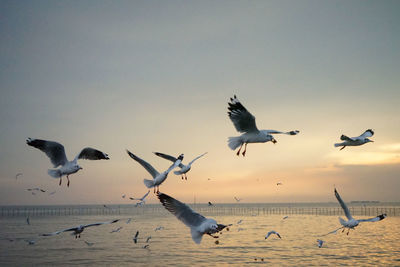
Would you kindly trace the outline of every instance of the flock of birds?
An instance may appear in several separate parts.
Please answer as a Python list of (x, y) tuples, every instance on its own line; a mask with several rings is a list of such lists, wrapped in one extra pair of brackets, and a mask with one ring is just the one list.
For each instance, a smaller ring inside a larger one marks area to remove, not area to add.
[[(186, 165), (182, 163), (185, 154), (181, 154), (177, 157), (155, 151), (156, 155), (169, 161), (173, 162), (167, 170), (160, 172), (155, 169), (151, 164), (126, 149), (127, 154), (144, 168), (152, 177), (152, 179), (144, 179), (144, 184), (149, 190), (151, 187), (161, 203), (165, 208), (190, 229), (191, 236), (194, 242), (199, 244), (205, 234), (218, 239), (218, 234), (224, 229), (229, 230), (228, 226), (233, 224), (221, 224), (211, 218), (207, 218), (191, 209), (189, 206), (170, 196), (159, 191), (159, 187), (167, 178), (169, 173), (176, 168), (180, 168), (173, 173), (181, 176), (181, 178), (187, 180), (187, 172), (189, 172), (193, 163), (200, 158), (207, 154), (207, 152), (200, 155), (195, 158)], [(267, 142), (278, 143), (273, 135), (278, 134), (295, 135), (300, 134), (298, 130), (286, 131), (288, 132), (273, 130), (258, 130), (256, 125), (255, 118), (240, 102), (235, 95), (228, 104), (228, 115), (237, 131), (243, 134), (237, 136), (228, 138), (228, 147), (235, 151), (238, 147), (237, 156), (245, 156), (247, 151), (247, 145), (250, 143), (263, 143)], [(69, 161), (66, 156), (64, 147), (62, 144), (52, 141), (27, 138), (27, 144), (44, 152), (49, 157), (54, 168), (60, 167), (61, 168), (48, 170), (48, 174), (52, 177), (59, 179), (59, 185), (61, 185), (63, 176), (67, 177), (67, 187), (70, 183), (69, 176), (83, 169), (78, 163), (78, 160), (82, 159), (93, 160), (109, 160), (109, 156), (105, 153), (93, 148), (87, 147), (78, 153), (73, 160)], [(385, 218), (387, 214), (382, 214), (369, 219), (363, 219), (357, 220), (352, 217), (348, 208), (335, 188), (334, 193), (348, 220), (338, 218), (341, 226), (328, 234), (336, 233), (339, 229), (348, 229), (347, 234), (362, 222), (374, 222), (379, 221)], [(341, 147), (340, 151), (347, 146), (359, 146), (372, 141), (368, 137), (374, 136), (373, 130), (369, 129), (362, 134), (356, 137), (348, 137), (343, 134), (340, 138), (343, 142), (334, 144), (335, 147)], [(84, 230), (89, 227), (117, 223), (119, 219), (111, 221), (81, 225), (57, 231), (52, 233), (42, 234), (42, 236), (53, 236), (65, 232), (71, 232), (77, 239)], [(131, 198), (129, 199), (139, 201), (137, 205), (143, 205), (150, 192), (150, 189), (142, 198)], [(282, 238), (280, 234), (272, 230), (265, 237), (266, 240), (271, 235), (275, 235), (279, 238)], [(324, 240), (317, 239), (318, 246), (322, 247)], [(132, 239), (137, 244), (138, 231)], [(119, 232), (123, 227), (119, 227), (111, 232)], [(32, 190), (46, 192), (39, 188), (27, 189)], [(234, 199), (239, 203), (242, 199), (235, 196)], [(16, 179), (23, 174), (19, 172), (15, 177)], [(279, 181), (276, 186), (283, 185)], [(155, 231), (163, 229), (159, 226)], [(210, 206), (214, 205), (209, 201)], [(244, 144), (244, 148), (241, 154), (241, 152)], [(124, 194), (122, 198), (127, 197)], [(148, 243), (151, 237), (147, 239)]]

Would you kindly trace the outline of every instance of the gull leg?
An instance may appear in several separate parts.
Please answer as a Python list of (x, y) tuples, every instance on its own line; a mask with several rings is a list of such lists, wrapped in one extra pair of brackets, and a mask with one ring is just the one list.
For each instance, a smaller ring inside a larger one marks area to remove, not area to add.
[(67, 183), (67, 187), (69, 187), (70, 182), (69, 177), (69, 175), (66, 176), (68, 181)]
[(187, 180), (187, 177), (185, 172), (185, 180)]
[(342, 233), (345, 231), (345, 228), (343, 228)]
[(249, 143), (245, 143), (245, 148), (243, 152), (242, 153), (242, 154), (244, 157), (247, 150), (247, 144)]
[(243, 145), (243, 143), (242, 143), (238, 151), (237, 152), (237, 156), (239, 156), (241, 149)]
[(344, 146), (339, 150), (343, 150), (346, 146)]
[(59, 186), (61, 186), (62, 180), (62, 176), (60, 176)]
[(350, 228), (349, 227), (347, 234), (348, 236), (349, 234)]
[(153, 194), (154, 193), (155, 195), (156, 191), (156, 186), (154, 186)]
[(181, 176), (182, 181), (184, 178), (183, 173)]

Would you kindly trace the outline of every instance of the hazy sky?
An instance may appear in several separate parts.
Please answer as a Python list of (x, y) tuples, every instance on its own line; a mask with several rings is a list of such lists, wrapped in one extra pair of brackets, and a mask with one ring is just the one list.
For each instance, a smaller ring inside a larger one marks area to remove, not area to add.
[[(151, 176), (125, 153), (126, 148), (151, 163), (159, 171), (165, 170), (171, 163), (152, 154), (157, 151), (175, 155), (185, 153), (184, 163), (207, 151), (207, 155), (195, 162), (186, 182), (172, 173), (161, 187), (161, 191), (187, 202), (192, 202), (195, 196), (198, 202), (233, 202), (236, 195), (246, 202), (336, 201), (332, 192), (335, 184), (345, 201), (361, 200), (399, 201), (400, 177), (400, 1), (96, 1), (0, 1), (0, 6), (0, 204), (43, 204), (130, 203), (120, 195), (141, 196), (147, 191), (142, 181)], [(238, 135), (227, 115), (227, 102), (233, 94), (255, 115), (258, 129), (300, 130), (299, 136), (276, 136), (278, 143), (250, 144), (245, 158), (239, 157), (227, 147), (227, 137)], [(80, 161), (83, 170), (71, 176), (71, 187), (58, 186), (58, 181), (46, 174), (51, 165), (44, 153), (25, 144), (26, 137), (57, 141), (63, 144), (70, 160), (85, 146), (97, 148), (109, 154), (110, 161)], [(341, 135), (357, 136), (369, 128), (375, 129), (374, 142), (358, 147), (349, 147), (341, 151), (333, 147)], [(57, 193), (51, 197), (45, 194), (33, 196), (26, 189), (32, 187), (41, 187)], [(154, 203), (158, 200), (152, 194), (148, 202)], [(24, 175), (17, 180), (13, 177), (20, 172)]]

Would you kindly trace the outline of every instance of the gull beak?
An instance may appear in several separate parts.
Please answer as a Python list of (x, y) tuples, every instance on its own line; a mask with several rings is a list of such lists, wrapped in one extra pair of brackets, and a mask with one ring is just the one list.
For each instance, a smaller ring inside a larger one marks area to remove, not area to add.
[(83, 168), (81, 167), (78, 168), (81, 170), (83, 170)]
[(270, 140), (275, 144), (278, 142), (274, 139)]

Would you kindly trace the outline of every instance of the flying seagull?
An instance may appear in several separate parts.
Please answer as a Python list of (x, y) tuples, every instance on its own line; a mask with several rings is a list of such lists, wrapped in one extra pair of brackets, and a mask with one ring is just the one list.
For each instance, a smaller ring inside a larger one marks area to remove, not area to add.
[(109, 159), (108, 155), (98, 150), (88, 147), (84, 148), (72, 161), (68, 161), (65, 152), (64, 146), (59, 143), (53, 141), (49, 141), (37, 139), (28, 138), (26, 141), (28, 145), (39, 149), (45, 153), (49, 157), (52, 164), (54, 168), (61, 167), (57, 169), (49, 169), (48, 172), (49, 175), (55, 178), (60, 178), (59, 186), (62, 181), (62, 176), (66, 176), (68, 181), (67, 186), (69, 187), (70, 182), (69, 175), (77, 172), (83, 168), (77, 164), (78, 159), (99, 160), (103, 159), (107, 160)]
[(213, 205), (209, 200), (208, 205), (209, 206), (213, 206)]
[(160, 201), (165, 208), (174, 215), (187, 226), (191, 229), (192, 238), (195, 243), (200, 244), (203, 235), (207, 234), (215, 238), (218, 238), (218, 236), (214, 236), (211, 234), (217, 233), (224, 229), (227, 225), (219, 224), (213, 219), (206, 218), (202, 215), (193, 211), (190, 207), (183, 203), (167, 195), (162, 193), (158, 193), (157, 195)]
[(92, 246), (95, 244), (93, 242), (89, 242), (85, 240), (84, 242), (85, 242), (87, 246)]
[(235, 196), (234, 199), (238, 202), (239, 202), (243, 199), (240, 199)]
[(346, 216), (348, 220), (347, 221), (340, 217), (339, 216), (339, 221), (342, 226), (342, 227), (330, 232), (326, 235), (330, 234), (335, 233), (340, 229), (344, 229), (342, 231), (343, 233), (346, 227), (348, 229), (347, 234), (348, 236), (350, 229), (354, 229), (355, 227), (359, 225), (360, 222), (374, 222), (382, 220), (387, 216), (386, 214), (382, 214), (372, 218), (355, 220), (352, 216), (349, 209), (342, 199), (335, 187), (334, 192), (335, 196), (344, 211), (345, 215)]
[(364, 133), (357, 137), (351, 137), (351, 138), (345, 135), (341, 135), (340, 139), (345, 142), (339, 143), (335, 143), (334, 146), (337, 147), (342, 146), (340, 150), (344, 149), (347, 146), (359, 146), (369, 142), (375, 142), (367, 137), (371, 137), (374, 135), (374, 131), (371, 129), (369, 129), (364, 132)]
[(157, 231), (162, 230), (165, 228), (163, 226), (159, 226), (157, 227), (156, 227), (154, 231)]
[(324, 242), (323, 240), (317, 239), (319, 249), (320, 248), (321, 248)]
[(119, 227), (115, 229), (114, 229), (109, 233), (112, 233), (119, 232), (123, 227)]
[(282, 185), (283, 185), (282, 182), (278, 182), (277, 185), (277, 186)]
[(156, 191), (156, 186), (157, 188), (157, 193), (159, 190), (159, 185), (165, 181), (170, 171), (171, 171), (180, 164), (183, 159), (184, 155), (182, 154), (178, 157), (177, 161), (176, 161), (165, 171), (161, 173), (160, 173), (152, 167), (149, 163), (138, 157), (132, 153), (130, 151), (126, 150), (129, 156), (140, 164), (152, 175), (153, 179), (153, 180), (144, 179), (144, 183), (147, 188), (155, 187), (154, 188), (154, 194)]
[(29, 226), (30, 224), (30, 220), (29, 215), (26, 219), (26, 222)]
[(275, 234), (276, 235), (281, 239), (281, 237), (279, 233), (275, 231), (271, 230), (273, 231), (269, 231), (265, 237), (266, 240), (271, 234)]
[(18, 179), (18, 177), (23, 175), (23, 173), (18, 173), (15, 175), (15, 179)]
[[(139, 198), (129, 198), (132, 200), (138, 200), (140, 201), (136, 204), (138, 205), (141, 205), (145, 203), (145, 200), (148, 195), (150, 192), (150, 190), (148, 190), (148, 191), (143, 197)], [(139, 202), (140, 204), (138, 204)]]
[(106, 224), (110, 224), (115, 223), (119, 221), (119, 219), (116, 219), (116, 220), (104, 222), (89, 224), (85, 225), (81, 225), (74, 227), (69, 228), (51, 233), (43, 234), (40, 236), (52, 236), (57, 235), (64, 232), (71, 231), (72, 231), (72, 235), (75, 235), (75, 238), (80, 238), (80, 234), (85, 230), (83, 229), (93, 226), (97, 226)]
[(146, 243), (148, 243), (152, 237), (150, 236), (148, 236), (146, 240)]
[(228, 146), (233, 150), (240, 146), (239, 150), (237, 152), (238, 157), (244, 143), (245, 147), (241, 155), (245, 156), (246, 151), (248, 143), (264, 143), (270, 141), (274, 143), (277, 142), (271, 134), (279, 134), (296, 135), (300, 132), (297, 130), (287, 132), (283, 132), (274, 130), (258, 130), (256, 125), (255, 118), (240, 102), (234, 94), (234, 98), (230, 98), (230, 102), (228, 104), (228, 115), (235, 127), (238, 132), (243, 133), (241, 136), (233, 137), (229, 137), (228, 142)]
[(138, 230), (133, 238), (134, 243), (136, 244), (137, 242), (138, 237), (139, 233), (139, 232)]
[[(195, 158), (186, 165), (185, 165), (181, 163), (178, 165), (181, 169), (177, 171), (174, 171), (174, 174), (179, 175), (181, 175), (182, 181), (183, 179), (187, 180), (186, 172), (187, 174), (191, 168), (191, 164), (192, 166), (193, 162), (205, 155), (207, 152), (204, 153)], [(158, 152), (154, 152), (156, 155), (165, 159), (169, 160), (173, 162), (176, 162), (178, 159), (172, 156)]]

